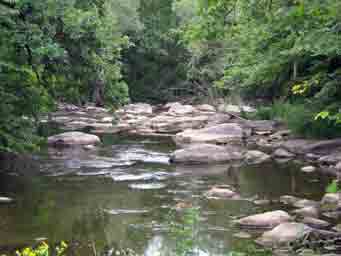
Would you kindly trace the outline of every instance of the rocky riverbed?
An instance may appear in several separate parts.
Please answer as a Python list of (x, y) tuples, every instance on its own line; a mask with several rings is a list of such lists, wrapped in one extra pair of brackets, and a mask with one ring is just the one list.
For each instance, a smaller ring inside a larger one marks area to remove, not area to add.
[[(82, 107), (60, 104), (59, 109), (45, 121), (58, 123), (66, 132), (49, 137), (48, 162), (43, 161), (40, 170), (45, 175), (63, 180), (78, 177), (102, 177), (109, 178), (115, 183), (127, 183), (128, 188), (134, 191), (165, 191), (174, 192), (172, 199), (177, 203), (167, 207), (181, 208), (192, 204), (200, 198), (200, 204), (213, 204), (217, 201), (228, 205), (235, 204), (240, 207), (245, 204), (253, 205), (250, 211), (237, 210), (238, 214), (234, 214), (225, 228), (246, 233), (259, 244), (266, 247), (281, 248), (288, 246), (301, 250), (300, 246), (291, 244), (310, 238), (312, 244), (324, 241), (338, 241), (340, 234), (339, 226), (341, 218), (340, 194), (323, 194), (325, 184), (318, 180), (322, 170), (335, 174), (340, 166), (341, 153), (339, 140), (313, 141), (294, 137), (283, 125), (275, 121), (259, 120), (246, 120), (241, 117), (240, 107), (231, 105), (214, 106), (206, 105), (195, 106), (178, 103), (171, 103), (161, 106), (153, 106), (146, 104), (131, 104), (114, 112), (90, 106)], [(261, 171), (270, 168), (274, 184), (268, 183), (268, 194), (258, 195), (253, 193), (246, 195), (240, 180), (240, 176), (246, 168), (258, 170), (252, 179), (263, 181), (269, 180)], [(133, 135), (148, 140), (153, 137), (158, 143), (175, 143), (165, 151), (153, 150), (132, 144), (117, 145), (106, 141), (106, 136), (124, 137)], [(293, 176), (300, 175), (319, 192), (316, 196), (298, 192), (301, 188)], [(106, 211), (121, 214), (151, 211), (140, 206), (134, 209), (106, 209)], [(288, 177), (293, 180), (289, 181), (291, 189), (277, 193), (276, 179), (283, 179), (283, 185)], [(326, 242), (320, 246), (325, 252), (339, 252), (338, 244)], [(216, 177), (207, 181), (200, 179), (187, 182), (183, 188), (179, 186), (186, 176), (191, 177)], [(138, 171), (140, 165), (153, 165), (154, 171)], [(295, 166), (295, 174), (285, 172), (291, 164)], [(244, 111), (255, 111), (249, 107), (242, 107)], [(170, 181), (176, 179), (176, 190)], [(192, 190), (192, 185), (200, 188)], [(104, 154), (103, 147), (107, 148)]]

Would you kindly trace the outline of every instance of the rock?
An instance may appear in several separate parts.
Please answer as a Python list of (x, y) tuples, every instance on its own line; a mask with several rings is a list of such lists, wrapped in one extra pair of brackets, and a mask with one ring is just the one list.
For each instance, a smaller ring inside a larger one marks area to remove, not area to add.
[(301, 170), (302, 172), (309, 173), (315, 172), (317, 169), (316, 167), (312, 166), (304, 166), (306, 167), (302, 167)]
[(66, 146), (73, 145), (90, 145), (100, 143), (100, 139), (98, 136), (81, 132), (66, 132), (64, 133), (52, 136), (48, 138), (48, 144), (51, 145), (62, 145)]
[(267, 161), (271, 159), (271, 156), (260, 151), (254, 150), (248, 150), (244, 156), (245, 162), (248, 164), (259, 164)]
[(341, 193), (326, 193), (321, 201), (321, 207), (322, 211), (330, 211), (337, 210), (341, 205)]
[(97, 148), (93, 145), (85, 145), (83, 148), (86, 150), (94, 150)]
[(271, 134), (275, 129), (276, 125), (277, 127), (277, 122), (273, 121), (265, 120), (256, 120), (254, 121), (248, 121), (244, 124), (249, 128), (251, 128), (253, 133), (263, 135), (267, 134)]
[(183, 105), (180, 103), (173, 103), (172, 105), (171, 103), (169, 110), (168, 109), (168, 114), (174, 116), (182, 116), (192, 114), (197, 110), (192, 106), (190, 105)]
[(282, 143), (281, 146), (283, 148), (287, 150), (292, 153), (298, 154), (302, 154), (309, 153), (307, 150), (308, 146), (313, 145), (315, 141), (311, 140), (299, 139), (295, 139), (291, 140), (288, 140)]
[(104, 123), (112, 123), (114, 120), (114, 118), (112, 117), (103, 117), (100, 121)]
[(268, 212), (254, 215), (237, 220), (235, 223), (242, 227), (251, 228), (257, 228), (264, 229), (273, 228), (278, 225), (289, 221), (293, 218), (287, 213), (283, 211), (271, 211), (273, 212)]
[(284, 137), (288, 137), (291, 133), (291, 131), (289, 130), (283, 130), (279, 131), (271, 135), (270, 134), (270, 139), (273, 140), (283, 140)]
[(241, 160), (243, 156), (239, 149), (231, 147), (227, 147), (209, 144), (195, 144), (187, 147), (183, 149), (176, 150), (171, 156), (171, 162), (178, 163), (190, 163), (194, 164), (205, 163), (216, 163), (229, 162), (239, 160)]
[(312, 228), (319, 229), (325, 229), (330, 227), (331, 226), (329, 222), (315, 218), (309, 217), (304, 217), (302, 221), (301, 222)]
[(335, 167), (336, 170), (340, 172), (341, 170), (341, 162), (338, 162)]
[(315, 201), (306, 199), (302, 199), (297, 201), (292, 205), (297, 208), (313, 207), (317, 207), (319, 203)]
[(267, 247), (276, 247), (285, 246), (289, 244), (290, 243), (302, 238), (311, 232), (312, 230), (311, 228), (304, 224), (292, 222), (288, 223), (283, 223), (274, 228), (273, 230), (266, 232), (256, 241), (257, 243)]
[(250, 234), (246, 232), (239, 232), (235, 234), (233, 234), (233, 237), (237, 238), (246, 239), (250, 239), (252, 238), (251, 234)]
[(197, 110), (204, 112), (214, 112), (216, 111), (215, 107), (212, 106), (208, 104), (204, 104), (196, 106)]
[(0, 197), (0, 203), (10, 203), (14, 201), (12, 198), (6, 197)]
[(291, 206), (293, 205), (300, 200), (301, 200), (301, 199), (294, 196), (286, 195), (285, 196), (281, 196), (280, 198), (280, 202), (287, 205), (291, 205)]
[(227, 188), (217, 186), (212, 188), (204, 194), (206, 195), (204, 196), (209, 197), (226, 198), (234, 198), (239, 195), (235, 192)]
[(135, 104), (130, 104), (124, 107), (124, 109), (127, 114), (138, 115), (152, 115), (153, 113), (153, 109), (151, 105), (144, 103), (137, 103)]
[(288, 151), (282, 148), (280, 148), (276, 150), (275, 151), (273, 154), (274, 157), (279, 158), (291, 158), (295, 157), (295, 154), (291, 153)]
[(220, 124), (228, 123), (231, 119), (231, 115), (227, 114), (220, 113), (216, 113), (214, 114), (209, 116), (208, 118), (207, 127), (210, 126), (212, 126)]
[(257, 199), (259, 200), (255, 200), (252, 202), (256, 205), (267, 205), (271, 203), (271, 201), (267, 199)]
[(318, 160), (320, 163), (329, 164), (336, 164), (340, 162), (341, 162), (341, 153), (339, 152), (336, 152), (332, 153), (332, 154), (320, 157)]
[(229, 104), (222, 104), (218, 106), (218, 110), (219, 112), (223, 112), (240, 114), (242, 112), (246, 112), (250, 113), (258, 111), (256, 109), (249, 106), (241, 106)]
[(334, 231), (341, 233), (341, 224), (339, 224), (335, 226), (331, 229)]
[(197, 130), (193, 130), (189, 129), (177, 134), (174, 139), (177, 145), (184, 145), (194, 143), (210, 143), (214, 144), (237, 143), (241, 143), (243, 139), (245, 134), (245, 130), (238, 124), (234, 123), (228, 124), (222, 124)]
[(161, 133), (175, 133), (183, 131), (187, 129), (199, 129), (204, 127), (207, 123), (210, 117), (201, 115), (199, 116), (190, 116), (176, 117), (164, 115), (159, 115), (149, 120), (147, 125), (149, 125), (154, 132)]
[(321, 156), (313, 153), (309, 153), (305, 155), (305, 158), (309, 160), (314, 161), (318, 160)]
[(318, 218), (319, 216), (319, 211), (317, 207), (313, 206), (308, 206), (310, 207), (305, 207), (294, 211), (293, 213), (298, 215), (300, 216), (307, 217)]

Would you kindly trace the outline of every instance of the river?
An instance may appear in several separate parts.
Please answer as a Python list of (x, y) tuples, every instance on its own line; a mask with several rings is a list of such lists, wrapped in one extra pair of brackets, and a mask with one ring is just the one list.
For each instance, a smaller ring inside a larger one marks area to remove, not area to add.
[[(234, 235), (241, 232), (231, 223), (234, 219), (252, 214), (274, 209), (287, 209), (277, 202), (280, 195), (293, 195), (306, 198), (320, 200), (330, 179), (317, 173), (311, 174), (301, 173), (299, 163), (278, 163), (274, 162), (255, 166), (242, 167), (225, 165), (197, 166), (172, 165), (168, 163), (168, 154), (176, 148), (171, 141), (164, 139), (137, 138), (108, 135), (101, 135), (103, 144), (95, 150), (72, 149), (62, 150), (44, 148), (41, 153), (31, 160), (3, 163), (0, 175), (0, 195), (14, 198), (13, 204), (0, 204), (0, 253), (31, 244), (38, 240), (47, 238), (50, 243), (63, 240), (76, 242), (83, 255), (90, 255), (89, 244), (95, 245), (97, 252), (109, 251), (113, 248), (130, 248), (146, 256), (166, 255), (166, 251), (172, 250), (173, 244), (169, 234), (170, 213), (180, 202), (199, 208), (200, 216), (196, 238), (198, 255), (226, 255), (228, 251), (237, 249), (251, 243), (252, 239), (242, 239)], [(207, 199), (203, 194), (214, 185), (230, 185), (240, 193), (241, 200), (227, 200)], [(270, 203), (258, 205), (254, 203), (256, 199), (268, 199)]]

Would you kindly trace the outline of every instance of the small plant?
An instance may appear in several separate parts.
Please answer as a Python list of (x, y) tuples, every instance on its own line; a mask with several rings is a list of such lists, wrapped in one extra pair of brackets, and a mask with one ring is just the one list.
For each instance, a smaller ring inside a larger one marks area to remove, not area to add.
[[(16, 252), (16, 256), (47, 256), (51, 255), (50, 253), (50, 249), (49, 245), (45, 242), (43, 242), (34, 248), (32, 247), (27, 247), (21, 250), (22, 251), (17, 250)], [(65, 256), (66, 249), (68, 248), (68, 245), (63, 241), (55, 248), (56, 256)]]
[(331, 183), (327, 186), (326, 191), (328, 193), (336, 193), (340, 191), (341, 190), (339, 184), (338, 180), (333, 180), (332, 183)]

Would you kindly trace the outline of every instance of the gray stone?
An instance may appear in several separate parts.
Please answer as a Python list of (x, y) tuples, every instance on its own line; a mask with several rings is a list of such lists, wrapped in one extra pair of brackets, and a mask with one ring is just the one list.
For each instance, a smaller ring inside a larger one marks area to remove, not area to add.
[(144, 103), (137, 103), (135, 104), (130, 104), (124, 107), (124, 111), (129, 114), (136, 115), (151, 115), (153, 112), (152, 106), (148, 104)]
[(237, 143), (241, 143), (244, 137), (245, 132), (242, 127), (238, 124), (234, 123), (228, 124), (222, 124), (202, 129), (197, 130), (193, 130), (189, 129), (177, 134), (174, 139), (177, 145), (182, 145), (194, 143), (210, 143), (214, 144)]
[(311, 200), (306, 199), (302, 199), (297, 201), (292, 205), (297, 208), (313, 207), (317, 207), (319, 204), (318, 202)]
[(317, 207), (313, 206), (308, 206), (310, 207), (305, 207), (300, 209), (294, 210), (296, 211), (292, 212), (300, 216), (307, 217), (318, 218), (319, 216), (319, 211)]
[(294, 196), (286, 195), (280, 197), (280, 202), (287, 205), (293, 205), (297, 202), (301, 200), (301, 199)]
[(214, 112), (216, 111), (215, 107), (211, 106), (213, 105), (205, 104), (200, 105), (196, 106), (197, 110), (204, 112)]
[(306, 225), (304, 224), (292, 222), (287, 222), (289, 223), (282, 223), (273, 229), (273, 230), (266, 232), (256, 241), (257, 243), (267, 247), (276, 247), (285, 246), (292, 242), (302, 238), (312, 231), (312, 229)]
[(209, 197), (225, 198), (229, 198), (229, 199), (237, 197), (238, 195), (237, 193), (227, 188), (223, 187), (215, 186), (205, 193), (205, 196), (211, 198)]
[(291, 158), (295, 157), (295, 154), (291, 153), (288, 151), (282, 148), (277, 149), (274, 153), (273, 152), (274, 157), (281, 158)]
[(319, 162), (329, 164), (336, 164), (340, 162), (341, 162), (341, 153), (339, 152), (335, 152), (329, 155), (323, 156), (318, 159)]
[(216, 163), (229, 162), (239, 160), (241, 160), (243, 156), (239, 149), (231, 147), (227, 147), (209, 144), (194, 144), (182, 149), (176, 150), (171, 156), (171, 162), (178, 163), (192, 163), (196, 164), (203, 163)]
[(330, 227), (331, 226), (329, 222), (320, 219), (309, 217), (304, 217), (302, 221), (301, 222), (307, 225), (312, 228), (321, 229), (325, 229)]
[(267, 154), (260, 151), (254, 150), (250, 150), (249, 152), (248, 150), (244, 156), (245, 162), (248, 164), (259, 164), (270, 160), (271, 158), (271, 156)]
[(90, 145), (100, 143), (100, 139), (98, 136), (81, 132), (66, 132), (64, 133), (52, 136), (48, 138), (48, 144), (51, 145), (62, 145), (66, 146), (71, 145)]
[(169, 115), (175, 116), (179, 116), (188, 115), (193, 113), (197, 111), (196, 110), (193, 106), (189, 105), (183, 105), (180, 103), (173, 103), (168, 106), (170, 106), (168, 112)]
[(282, 223), (289, 222), (292, 218), (289, 214), (284, 211), (271, 211), (273, 212), (268, 212), (254, 215), (237, 220), (234, 222), (240, 226), (248, 228), (257, 228), (264, 229), (273, 228)]

